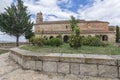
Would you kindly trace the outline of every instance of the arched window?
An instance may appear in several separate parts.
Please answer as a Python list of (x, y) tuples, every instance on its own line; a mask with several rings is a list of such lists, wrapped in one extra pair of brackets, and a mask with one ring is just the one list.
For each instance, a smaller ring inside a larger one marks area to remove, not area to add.
[(102, 41), (108, 41), (108, 36), (107, 35), (103, 35), (102, 37)]
[(65, 35), (63, 38), (64, 42), (67, 42), (69, 38), (68, 35)]

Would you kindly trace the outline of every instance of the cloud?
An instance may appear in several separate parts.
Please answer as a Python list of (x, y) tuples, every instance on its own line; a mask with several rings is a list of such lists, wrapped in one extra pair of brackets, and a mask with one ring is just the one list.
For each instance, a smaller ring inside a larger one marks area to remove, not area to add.
[[(65, 7), (65, 8), (69, 8), (73, 7), (73, 0), (59, 0), (56, 2), (60, 5)], [(63, 5), (61, 5), (61, 4), (62, 4)]]
[(79, 15), (80, 13), (80, 18), (90, 20), (98, 20), (109, 21), (111, 25), (120, 25), (120, 18), (119, 20), (120, 14), (120, 8), (119, 10), (120, 6), (120, 3), (119, 5), (120, 1), (120, 0), (113, 0), (115, 1), (111, 0), (94, 0), (93, 5), (92, 3), (92, 7), (91, 5), (87, 5), (85, 6), (89, 6), (85, 8), (85, 7), (81, 9), (78, 10)]
[(0, 0), (0, 13), (4, 12), (6, 10), (3, 8), (9, 7), (7, 6), (11, 6), (9, 5), (14, 1), (12, 0)]
[[(43, 14), (44, 21), (48, 21), (65, 20), (69, 20), (71, 15), (75, 16), (76, 18), (90, 20), (99, 20), (106, 21), (110, 22), (110, 25), (120, 25), (120, 8), (119, 10), (120, 6), (120, 0), (113, 0), (115, 1), (111, 0), (81, 0), (81, 2), (83, 1), (87, 1), (87, 2), (83, 4), (84, 3), (77, 3), (77, 1), (80, 1), (78, 0), (21, 0), (24, 2), (25, 6), (29, 7), (28, 8), (28, 10), (32, 15), (31, 19), (34, 23), (36, 21), (36, 17), (35, 15), (39, 12), (41, 11)], [(0, 5), (1, 5), (0, 9), (0, 13), (5, 11), (4, 8), (10, 5), (13, 1), (14, 0), (0, 0)], [(73, 8), (75, 7), (76, 9)], [(76, 3), (74, 2), (76, 1)], [(79, 9), (78, 7), (79, 5)]]
[[(49, 21), (60, 20), (64, 20), (68, 19), (66, 20), (70, 19), (70, 16), (73, 15), (77, 17), (77, 14), (76, 13), (66, 9), (62, 9), (58, 4), (62, 4), (63, 2), (66, 3), (70, 3), (67, 5), (71, 5), (71, 0), (40, 0), (36, 1), (32, 0), (23, 0), (25, 5), (29, 8), (28, 9), (31, 13), (36, 15), (37, 13), (41, 11), (43, 13), (44, 21)], [(55, 15), (53, 16), (48, 16), (50, 15)], [(34, 21), (36, 20), (31, 19)], [(57, 17), (54, 17), (55, 16)]]

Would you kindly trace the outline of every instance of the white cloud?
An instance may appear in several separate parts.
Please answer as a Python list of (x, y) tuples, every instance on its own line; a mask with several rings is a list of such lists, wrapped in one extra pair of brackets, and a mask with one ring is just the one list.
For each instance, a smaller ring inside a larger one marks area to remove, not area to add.
[[(78, 17), (78, 15), (80, 19), (95, 20), (101, 20), (110, 22), (111, 25), (120, 25), (120, 0), (113, 0), (115, 1), (111, 0), (87, 0), (94, 3), (92, 5), (91, 3), (84, 6), (81, 3), (80, 5), (78, 4), (74, 4), (73, 5), (72, 0), (23, 0), (25, 5), (27, 6), (29, 11), (30, 11), (31, 14), (35, 14), (35, 15), (39, 12), (41, 11), (43, 14), (44, 20), (48, 21), (49, 19), (49, 21), (62, 20), (69, 20), (71, 15), (76, 16), (74, 17)], [(1, 5), (0, 9), (0, 13), (3, 12), (4, 12), (4, 8), (8, 6), (12, 3), (13, 0), (0, 0), (0, 5)], [(77, 11), (78, 13), (73, 12), (67, 9), (70, 8), (74, 5), (78, 5), (80, 6), (80, 7), (78, 11)], [(67, 4), (63, 6), (67, 7), (63, 9), (62, 7), (62, 10), (58, 4), (64, 4), (62, 3)], [(32, 17), (31, 20), (35, 22), (35, 18)]]
[(0, 0), (0, 13), (4, 12), (6, 10), (3, 8), (9, 7), (7, 6), (11, 6), (9, 5), (14, 1), (12, 0)]
[[(65, 10), (63, 11), (60, 7), (59, 5), (58, 7), (58, 2), (60, 5), (60, 1), (62, 4), (62, 2), (69, 3), (68, 5), (72, 4), (71, 3), (71, 0), (39, 0), (36, 2), (35, 2), (32, 0), (23, 0), (25, 5), (27, 6), (29, 11), (33, 14), (36, 14), (41, 11), (43, 14), (44, 20), (49, 20), (49, 21), (53, 20), (51, 21), (56, 20), (63, 20), (70, 19), (70, 16), (73, 15), (77, 17), (77, 14), (71, 11), (63, 9)], [(54, 15), (57, 17), (52, 16), (48, 16), (50, 15)]]
[(61, 4), (66, 4), (64, 5), (66, 8), (70, 8), (73, 7), (73, 1), (71, 0), (58, 0), (58, 2), (56, 3)]
[(120, 1), (120, 0), (113, 0), (115, 1), (111, 0), (94, 0), (94, 1), (93, 5), (83, 9), (79, 9), (78, 13), (80, 14), (80, 18), (84, 19), (93, 20), (98, 20), (109, 21), (111, 25), (120, 25), (120, 17), (119, 19), (120, 15), (120, 3), (119, 5)]

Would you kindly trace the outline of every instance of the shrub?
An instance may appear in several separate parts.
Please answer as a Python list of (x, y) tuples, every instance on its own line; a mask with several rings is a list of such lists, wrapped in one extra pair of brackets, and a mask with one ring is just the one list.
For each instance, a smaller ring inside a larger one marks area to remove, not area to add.
[(62, 39), (62, 35), (60, 34), (57, 36), (55, 37), (58, 38)]
[(101, 42), (100, 38), (96, 37), (85, 37), (87, 38), (83, 38), (82, 41), (83, 45), (92, 46), (107, 46), (108, 44)]
[(99, 38), (95, 37), (91, 37), (91, 43), (90, 41), (89, 46), (101, 46), (102, 44), (102, 43)]
[(85, 37), (83, 38), (82, 39), (82, 44), (85, 45), (89, 45), (92, 40), (91, 37)]
[(71, 48), (72, 47), (76, 49), (79, 47), (81, 47), (82, 43), (82, 37), (77, 35), (71, 35), (69, 40), (69, 44)]
[(57, 46), (57, 47), (61, 45), (62, 45), (62, 40), (59, 38), (54, 38), (50, 39), (50, 45), (53, 46)]
[(46, 45), (50, 45), (50, 40), (45, 40), (44, 43)]
[(38, 39), (38, 37), (34, 37), (30, 39), (30, 42), (35, 46), (43, 46), (44, 44), (44, 40), (45, 42), (44, 38), (39, 37)]
[(29, 40), (32, 45), (35, 45), (34, 41), (34, 37), (31, 37), (33, 38), (29, 38), (31, 39)]

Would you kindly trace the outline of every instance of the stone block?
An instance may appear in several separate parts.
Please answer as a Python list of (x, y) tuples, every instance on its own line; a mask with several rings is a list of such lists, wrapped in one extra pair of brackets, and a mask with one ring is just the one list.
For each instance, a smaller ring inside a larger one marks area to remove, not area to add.
[(21, 65), (22, 65), (22, 58), (18, 57), (18, 64)]
[(46, 72), (56, 72), (57, 74), (57, 62), (49, 62), (43, 61), (43, 71)]
[(120, 80), (120, 67), (117, 68), (119, 68), (118, 72), (119, 70), (118, 77)]
[(43, 67), (42, 62), (42, 61), (36, 61), (36, 70), (42, 71), (42, 65)]
[(89, 64), (80, 64), (80, 75), (91, 76), (97, 76), (98, 72), (97, 67), (97, 65)]
[(87, 63), (91, 64), (95, 64), (106, 65), (117, 65), (117, 60), (109, 59), (98, 59), (90, 58), (86, 58), (85, 61), (85, 63), (89, 64)]
[(60, 59), (61, 54), (57, 53), (53, 53), (45, 55), (41, 58), (45, 61), (59, 61)]
[(18, 55), (17, 57), (14, 53), (13, 55), (13, 59), (16, 63), (18, 60)]
[(86, 58), (90, 58), (99, 59), (112, 59), (112, 57), (107, 55), (103, 55), (93, 54), (84, 54), (85, 59)]
[(118, 65), (120, 68), (120, 58), (118, 61)]
[(58, 62), (58, 73), (61, 73), (66, 74), (70, 73), (70, 63), (68, 63)]
[(83, 54), (62, 54), (61, 58), (60, 56), (60, 61), (65, 62), (73, 62), (84, 63), (84, 58)]
[(85, 57), (85, 63), (95, 64), (99, 64), (112, 65), (117, 65), (117, 60), (112, 58), (111, 56), (105, 55), (97, 55), (93, 54), (95, 55), (90, 54), (86, 54), (84, 55)]
[(28, 69), (35, 70), (36, 69), (35, 62), (36, 61), (23, 61), (23, 67), (24, 69)]
[(117, 68), (116, 66), (111, 66), (103, 65), (99, 65), (98, 68), (99, 72), (99, 76), (102, 77), (110, 77), (115, 78), (119, 75), (116, 74), (118, 73)]
[(76, 63), (71, 63), (71, 74), (79, 74), (80, 72), (80, 64)]

